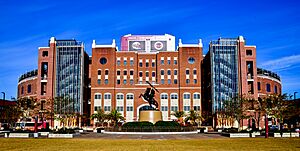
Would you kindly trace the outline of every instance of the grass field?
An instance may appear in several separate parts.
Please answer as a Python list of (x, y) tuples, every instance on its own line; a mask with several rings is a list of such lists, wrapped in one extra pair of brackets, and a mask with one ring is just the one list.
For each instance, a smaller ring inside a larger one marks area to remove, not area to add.
[(129, 140), (87, 139), (6, 139), (2, 138), (4, 139), (0, 139), (0, 149), (4, 151), (11, 150), (37, 150), (41, 151), (46, 150), (57, 150), (61, 151), (76, 150), (82, 151), (89, 150), (126, 150), (141, 151), (139, 150), (148, 151), (146, 150), (152, 151), (169, 150), (167, 151), (176, 150), (188, 151), (190, 150), (194, 151), (199, 150), (262, 150), (300, 150), (300, 139), (298, 138), (275, 139), (273, 138), (266, 139), (262, 138), (248, 139), (220, 139), (178, 140)]

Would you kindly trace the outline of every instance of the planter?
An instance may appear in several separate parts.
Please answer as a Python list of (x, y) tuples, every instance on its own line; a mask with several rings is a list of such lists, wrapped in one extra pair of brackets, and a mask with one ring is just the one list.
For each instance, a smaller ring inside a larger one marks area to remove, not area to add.
[(11, 138), (29, 138), (29, 133), (12, 133), (8, 134), (8, 137)]
[(282, 137), (291, 137), (291, 134), (289, 133), (282, 133)]
[(273, 136), (276, 137), (281, 137), (281, 134), (279, 133), (274, 133)]
[(291, 137), (299, 137), (299, 133), (295, 132), (291, 132), (290, 135), (291, 133)]
[(49, 133), (48, 138), (73, 138), (73, 134), (50, 134)]
[(41, 135), (39, 136), (48, 136), (49, 134), (49, 132), (37, 132)]
[(250, 134), (248, 133), (228, 133), (230, 134), (229, 137), (232, 138), (245, 138), (250, 137)]

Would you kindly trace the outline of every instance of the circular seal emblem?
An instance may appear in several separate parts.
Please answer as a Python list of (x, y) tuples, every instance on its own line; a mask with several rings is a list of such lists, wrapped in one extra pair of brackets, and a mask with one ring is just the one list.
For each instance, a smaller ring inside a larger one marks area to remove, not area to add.
[(157, 50), (162, 50), (164, 46), (162, 42), (159, 41), (154, 43), (154, 48)]

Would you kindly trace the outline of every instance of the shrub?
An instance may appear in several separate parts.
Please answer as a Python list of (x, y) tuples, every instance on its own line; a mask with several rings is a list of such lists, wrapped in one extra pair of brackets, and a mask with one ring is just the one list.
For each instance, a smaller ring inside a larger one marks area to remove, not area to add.
[(159, 121), (155, 123), (154, 126), (167, 127), (180, 127), (180, 124), (178, 122), (172, 121)]
[(123, 125), (122, 127), (130, 128), (131, 126), (131, 128), (136, 127), (153, 127), (154, 126), (153, 123), (144, 121), (142, 122), (128, 122), (124, 124)]

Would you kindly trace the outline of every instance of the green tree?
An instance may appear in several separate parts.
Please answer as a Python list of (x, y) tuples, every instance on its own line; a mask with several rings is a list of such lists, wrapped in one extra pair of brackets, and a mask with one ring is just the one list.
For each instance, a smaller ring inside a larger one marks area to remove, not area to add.
[(173, 113), (171, 114), (174, 115), (177, 119), (179, 122), (180, 123), (182, 123), (182, 120), (185, 115), (185, 112), (183, 111), (176, 111)]
[(204, 120), (200, 113), (193, 110), (190, 110), (189, 113), (185, 119), (185, 122), (191, 121), (189, 122), (193, 125), (195, 125), (200, 126), (202, 121)]
[(108, 120), (111, 120), (114, 124), (114, 126), (117, 126), (117, 124), (120, 120), (124, 120), (124, 118), (120, 112), (119, 112), (115, 109), (113, 109), (107, 116)]
[(105, 112), (101, 109), (97, 111), (97, 113), (92, 114), (90, 118), (92, 120), (96, 119), (97, 121), (101, 126), (102, 127), (103, 127), (103, 123), (108, 117), (107, 113), (106, 115)]

